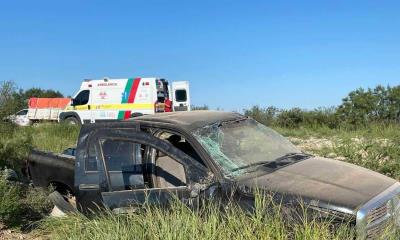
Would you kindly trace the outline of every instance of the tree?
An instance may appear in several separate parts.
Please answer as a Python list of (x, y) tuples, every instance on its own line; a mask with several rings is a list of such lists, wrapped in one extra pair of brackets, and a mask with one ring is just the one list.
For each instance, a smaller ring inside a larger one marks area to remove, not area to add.
[(0, 118), (2, 119), (7, 116), (15, 112), (17, 108), (16, 105), (17, 105), (14, 97), (17, 87), (14, 81), (2, 81), (0, 84)]
[(26, 90), (20, 89), (19, 90), (19, 91), (14, 93), (14, 98), (16, 99), (16, 103), (18, 107), (18, 109), (26, 108), (28, 104), (28, 100), (33, 97), (42, 98), (54, 98), (63, 97), (63, 94), (62, 94), (58, 91), (53, 90), (49, 89), (47, 90), (39, 88), (31, 88)]
[(388, 87), (387, 94), (387, 100), (386, 100), (388, 107), (388, 118), (393, 120), (399, 123), (400, 121), (400, 86), (395, 86), (397, 87)]
[(348, 96), (342, 100), (342, 103), (339, 107), (337, 113), (339, 115), (343, 122), (349, 123), (353, 125), (365, 125), (371, 122), (400, 122), (400, 86), (392, 87), (386, 87), (379, 85), (373, 89), (366, 89), (360, 88), (354, 91), (350, 92)]
[(12, 81), (4, 81), (0, 83), (0, 117), (2, 118), (9, 115), (14, 113), (17, 111), (28, 107), (28, 102), (29, 98), (33, 97), (46, 98), (50, 98), (63, 97), (63, 95), (58, 91), (53, 90), (49, 89), (48, 90), (39, 88), (31, 88), (26, 90), (18, 89), (16, 84)]

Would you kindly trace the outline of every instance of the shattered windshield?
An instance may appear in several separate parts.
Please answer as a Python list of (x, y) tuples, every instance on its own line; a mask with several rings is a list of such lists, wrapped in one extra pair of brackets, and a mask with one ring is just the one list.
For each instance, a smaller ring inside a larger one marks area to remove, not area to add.
[(273, 130), (251, 119), (245, 119), (239, 121), (235, 121), (218, 123), (198, 129), (193, 133), (195, 137), (223, 170), (227, 176), (235, 177), (249, 171), (250, 167), (270, 163), (278, 159), (291, 154), (302, 153), (294, 145)]

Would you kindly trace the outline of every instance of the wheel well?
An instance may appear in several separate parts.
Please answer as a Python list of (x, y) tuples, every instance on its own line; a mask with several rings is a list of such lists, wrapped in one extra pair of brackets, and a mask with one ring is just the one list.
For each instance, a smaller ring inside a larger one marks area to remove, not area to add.
[(130, 117), (133, 118), (141, 116), (145, 115), (144, 114), (139, 112), (136, 112), (132, 113)]
[(52, 188), (57, 191), (62, 195), (66, 195), (70, 194), (74, 195), (74, 193), (72, 189), (66, 184), (60, 182), (56, 182), (56, 181), (54, 182), (50, 182), (49, 187), (53, 187)]

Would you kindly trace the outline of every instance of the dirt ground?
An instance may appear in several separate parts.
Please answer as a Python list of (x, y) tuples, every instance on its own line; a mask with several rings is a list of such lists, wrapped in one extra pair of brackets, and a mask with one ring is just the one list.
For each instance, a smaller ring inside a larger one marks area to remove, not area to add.
[(50, 239), (43, 236), (38, 236), (32, 233), (22, 233), (22, 232), (11, 229), (6, 228), (6, 227), (1, 221), (0, 224), (0, 240), (45, 240)]

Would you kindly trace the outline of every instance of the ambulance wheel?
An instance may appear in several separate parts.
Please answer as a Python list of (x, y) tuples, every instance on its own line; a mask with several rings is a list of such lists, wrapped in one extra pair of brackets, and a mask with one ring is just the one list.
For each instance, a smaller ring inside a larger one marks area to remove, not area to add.
[(72, 125), (80, 125), (81, 123), (74, 117), (67, 117), (69, 118), (65, 119), (65, 123)]

